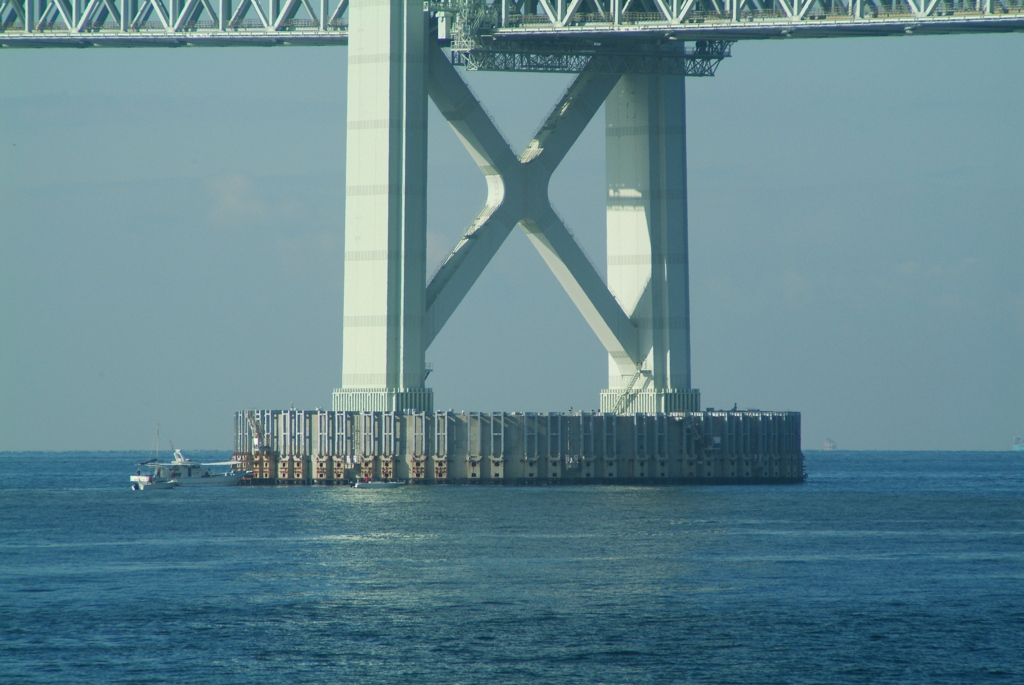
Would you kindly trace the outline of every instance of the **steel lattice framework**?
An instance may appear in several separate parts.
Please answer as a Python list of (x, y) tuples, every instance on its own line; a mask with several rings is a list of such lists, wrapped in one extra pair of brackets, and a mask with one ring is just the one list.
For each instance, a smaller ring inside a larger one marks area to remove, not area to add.
[[(558, 0), (534, 0), (479, 2), (468, 1), (468, 6), (459, 9), (460, 13), (481, 25), (489, 25), (499, 34), (515, 33), (520, 35), (542, 33), (604, 34), (610, 29), (617, 34), (670, 32), (681, 37), (731, 40), (807, 35), (878, 35), (914, 31), (944, 33), (967, 30), (1020, 30), (1020, 16), (1015, 23), (1010, 17), (1023, 12), (1021, 0)], [(1003, 29), (993, 28), (998, 21)]]
[[(471, 68), (510, 70), (579, 71), (592, 55), (611, 50), (621, 55), (632, 52), (634, 45), (676, 40), (730, 42), (744, 39), (1024, 31), (1024, 0), (451, 0), (430, 4), (443, 36), (451, 39), (457, 62)], [(0, 0), (0, 47), (308, 45), (346, 44), (348, 39), (348, 0)], [(712, 61), (677, 55), (669, 59), (687, 59), (677, 70), (694, 76), (713, 69)], [(636, 68), (667, 68), (663, 57), (644, 56), (642, 49), (635, 59), (648, 61)]]
[(347, 0), (149, 0), (0, 0), (0, 47), (144, 47), (263, 45), (326, 45), (347, 43)]

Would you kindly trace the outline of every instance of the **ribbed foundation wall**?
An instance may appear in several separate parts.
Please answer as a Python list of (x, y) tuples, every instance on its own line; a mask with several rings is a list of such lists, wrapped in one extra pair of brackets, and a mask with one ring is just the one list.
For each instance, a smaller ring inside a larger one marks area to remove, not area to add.
[[(235, 459), (254, 474), (251, 482), (273, 484), (341, 484), (360, 478), (393, 479), (428, 484), (567, 484), (798, 483), (804, 479), (803, 455), (800, 449), (800, 414), (796, 412), (720, 411), (620, 415), (604, 413), (432, 413), (259, 410), (235, 414)], [(263, 450), (254, 450), (254, 425), (262, 437)]]
[[(602, 410), (614, 413), (626, 412), (657, 413), (669, 413), (696, 412), (700, 406), (700, 390), (645, 390), (634, 392), (626, 392), (621, 388), (602, 390), (600, 396), (600, 406)], [(622, 409), (616, 412), (621, 404)]]

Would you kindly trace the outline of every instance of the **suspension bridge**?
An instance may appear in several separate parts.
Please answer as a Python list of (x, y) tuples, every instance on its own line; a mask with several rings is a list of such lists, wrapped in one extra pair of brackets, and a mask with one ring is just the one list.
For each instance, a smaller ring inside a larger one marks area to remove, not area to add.
[[(363, 460), (362, 475), (429, 473), (415, 460), (429, 456), (424, 444), (446, 445), (436, 460), (460, 453), (459, 479), (505, 478), (504, 458), (540, 459), (540, 434), (548, 443), (546, 476), (568, 473), (562, 419), (469, 418), (449, 435), (449, 420), (435, 413), (424, 354), (512, 230), (520, 226), (608, 352), (608, 386), (600, 395), (601, 416), (691, 416), (662, 431), (658, 418), (630, 423), (633, 438), (619, 440), (613, 419), (605, 419), (608, 458), (624, 464), (652, 457), (659, 465), (628, 472), (627, 477), (799, 480), (802, 476), (798, 414), (774, 425), (770, 411), (728, 417), (700, 411), (700, 392), (691, 386), (686, 158), (685, 78), (712, 76), (738, 40), (1013, 32), (1024, 30), (1024, 0), (454, 0), (445, 3), (405, 0), (0, 0), (0, 48), (304, 46), (345, 45), (348, 51), (345, 240), (341, 385), (333, 393), (333, 416), (267, 412), (261, 432), (295, 453), (281, 456), (307, 459), (325, 446)], [(488, 195), (482, 209), (432, 277), (426, 273), (427, 105), (432, 101), (472, 156), (487, 181)], [(547, 191), (553, 174), (594, 115), (605, 107), (607, 262), (602, 271), (590, 262), (552, 205)], [(462, 78), (458, 69), (569, 73), (577, 75), (523, 150), (512, 149)], [(767, 449), (787, 465), (759, 471), (751, 466)], [(582, 446), (598, 425), (581, 420), (577, 443)], [(242, 420), (235, 435), (238, 450), (253, 440)], [(522, 424), (523, 438), (504, 440), (506, 427)], [(529, 480), (543, 473), (516, 466), (509, 471)], [(485, 455), (495, 462), (490, 473), (475, 469)], [(722, 446), (709, 470), (695, 466)], [(618, 465), (606, 477), (621, 477)]]

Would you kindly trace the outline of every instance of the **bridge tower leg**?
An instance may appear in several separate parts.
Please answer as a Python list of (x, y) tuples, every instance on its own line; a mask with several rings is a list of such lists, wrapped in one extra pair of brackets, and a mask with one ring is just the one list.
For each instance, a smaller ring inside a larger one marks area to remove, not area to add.
[(344, 265), (342, 387), (334, 391), (333, 408), (339, 411), (433, 411), (432, 391), (425, 387), (425, 343), (423, 336), (426, 285), (427, 25), (422, 0), (392, 0), (388, 2), (353, 0), (350, 6), (350, 30), (348, 64), (345, 240)]
[(607, 285), (637, 329), (639, 362), (632, 373), (624, 375), (622, 363), (609, 355), (609, 388), (601, 392), (601, 410), (609, 413), (699, 411), (699, 391), (691, 388), (689, 318), (685, 98), (684, 76), (622, 75), (606, 102), (607, 258)]
[[(691, 388), (690, 370), (684, 76), (636, 74), (614, 75), (588, 66), (571, 85), (521, 155), (513, 153), (437, 45), (428, 42), (426, 17), (420, 0), (352, 0), (349, 43), (342, 386), (334, 391), (333, 408), (339, 411), (433, 411), (433, 394), (425, 385), (425, 350), (516, 223), (524, 230), (609, 352), (609, 387), (601, 393), (601, 411), (619, 413), (699, 410), (699, 392)], [(487, 205), (428, 285), (426, 281), (426, 132), (428, 92), (489, 179)], [(547, 190), (551, 175), (596, 111), (606, 100), (608, 281), (604, 283), (550, 205)]]

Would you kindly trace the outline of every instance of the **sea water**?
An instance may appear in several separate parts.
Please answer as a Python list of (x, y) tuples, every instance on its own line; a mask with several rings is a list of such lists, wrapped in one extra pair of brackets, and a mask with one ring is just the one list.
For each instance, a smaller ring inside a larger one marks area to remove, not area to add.
[(131, 491), (128, 478), (144, 453), (0, 453), (0, 683), (825, 683), (1024, 683), (1024, 459), (1012, 453), (808, 452), (808, 483), (788, 486), (643, 487), (409, 487), (383, 491), (297, 486)]

